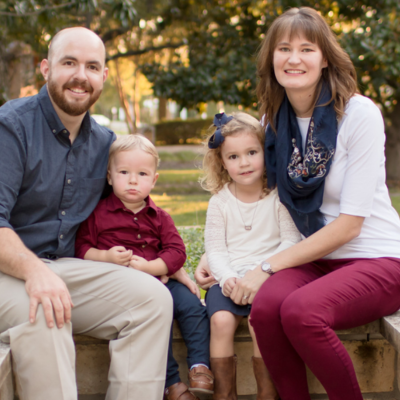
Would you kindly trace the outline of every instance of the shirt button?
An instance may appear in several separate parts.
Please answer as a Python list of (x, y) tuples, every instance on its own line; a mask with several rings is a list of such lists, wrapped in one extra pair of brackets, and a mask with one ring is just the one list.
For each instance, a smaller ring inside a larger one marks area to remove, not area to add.
[(60, 237), (58, 238), (63, 239), (64, 237), (64, 235), (62, 234), (58, 236)]
[(67, 212), (63, 211), (62, 210), (61, 215), (65, 216), (67, 214), (65, 213)]
[(147, 246), (143, 245), (142, 244), (142, 248), (145, 248)]
[(141, 236), (139, 233), (137, 236), (140, 240)]
[(51, 131), (54, 133), (56, 133), (56, 130), (54, 129)]
[(67, 182), (67, 184), (71, 184), (71, 179), (68, 179)]
[(63, 130), (63, 133), (66, 134), (67, 132), (67, 130)]
[(134, 220), (137, 221), (139, 219), (136, 217), (134, 217)]

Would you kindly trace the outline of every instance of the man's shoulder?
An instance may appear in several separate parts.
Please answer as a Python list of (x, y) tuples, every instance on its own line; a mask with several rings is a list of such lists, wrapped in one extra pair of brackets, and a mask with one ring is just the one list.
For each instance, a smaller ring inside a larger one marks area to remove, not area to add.
[(0, 117), (3, 119), (9, 119), (15, 122), (20, 119), (27, 113), (36, 112), (39, 106), (37, 95), (28, 97), (10, 100), (3, 105), (0, 109)]
[(98, 136), (104, 138), (108, 140), (112, 139), (113, 141), (117, 138), (114, 132), (108, 128), (104, 126), (100, 125), (91, 117), (90, 116), (90, 120), (92, 132), (95, 136)]

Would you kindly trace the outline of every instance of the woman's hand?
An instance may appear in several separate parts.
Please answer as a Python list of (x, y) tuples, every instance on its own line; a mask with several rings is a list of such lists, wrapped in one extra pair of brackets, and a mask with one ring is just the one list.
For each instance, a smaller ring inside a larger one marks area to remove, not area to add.
[(194, 275), (195, 279), (197, 283), (203, 290), (207, 290), (208, 289), (217, 282), (212, 275), (207, 261), (206, 254), (204, 253), (201, 258)]
[(255, 296), (262, 285), (269, 277), (270, 275), (262, 271), (260, 266), (258, 266), (253, 270), (249, 270), (242, 279), (238, 280), (236, 284), (231, 293), (230, 297), (233, 302), (239, 305), (243, 305), (252, 304)]

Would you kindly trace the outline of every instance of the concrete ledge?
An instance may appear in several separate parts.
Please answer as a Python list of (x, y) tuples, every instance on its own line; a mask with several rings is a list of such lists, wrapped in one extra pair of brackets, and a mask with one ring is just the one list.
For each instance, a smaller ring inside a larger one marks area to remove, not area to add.
[(0, 342), (0, 400), (14, 400), (14, 391), (12, 373), (11, 352), (9, 346), (5, 344)]
[(398, 353), (400, 353), (400, 310), (395, 313), (389, 316), (382, 318), (380, 322), (381, 324), (381, 332), (384, 337), (388, 340)]

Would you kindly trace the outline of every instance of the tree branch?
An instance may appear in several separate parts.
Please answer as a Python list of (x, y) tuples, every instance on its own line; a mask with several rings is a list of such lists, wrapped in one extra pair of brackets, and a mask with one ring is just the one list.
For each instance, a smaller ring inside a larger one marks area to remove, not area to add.
[(128, 51), (125, 53), (117, 53), (109, 57), (108, 57), (106, 61), (114, 60), (119, 58), (139, 55), (147, 53), (151, 51), (157, 51), (169, 48), (174, 49), (178, 48), (187, 44), (188, 43), (182, 42), (175, 44), (168, 44), (160, 46), (153, 46), (140, 50), (132, 50)]
[(51, 10), (63, 8), (76, 4), (76, 2), (75, 1), (71, 1), (71, 2), (59, 5), (51, 6), (47, 6), (33, 12), (21, 13), (15, 13), (3, 11), (0, 11), (0, 15), (8, 16), (13, 17), (25, 17), (38, 15), (48, 10)]

